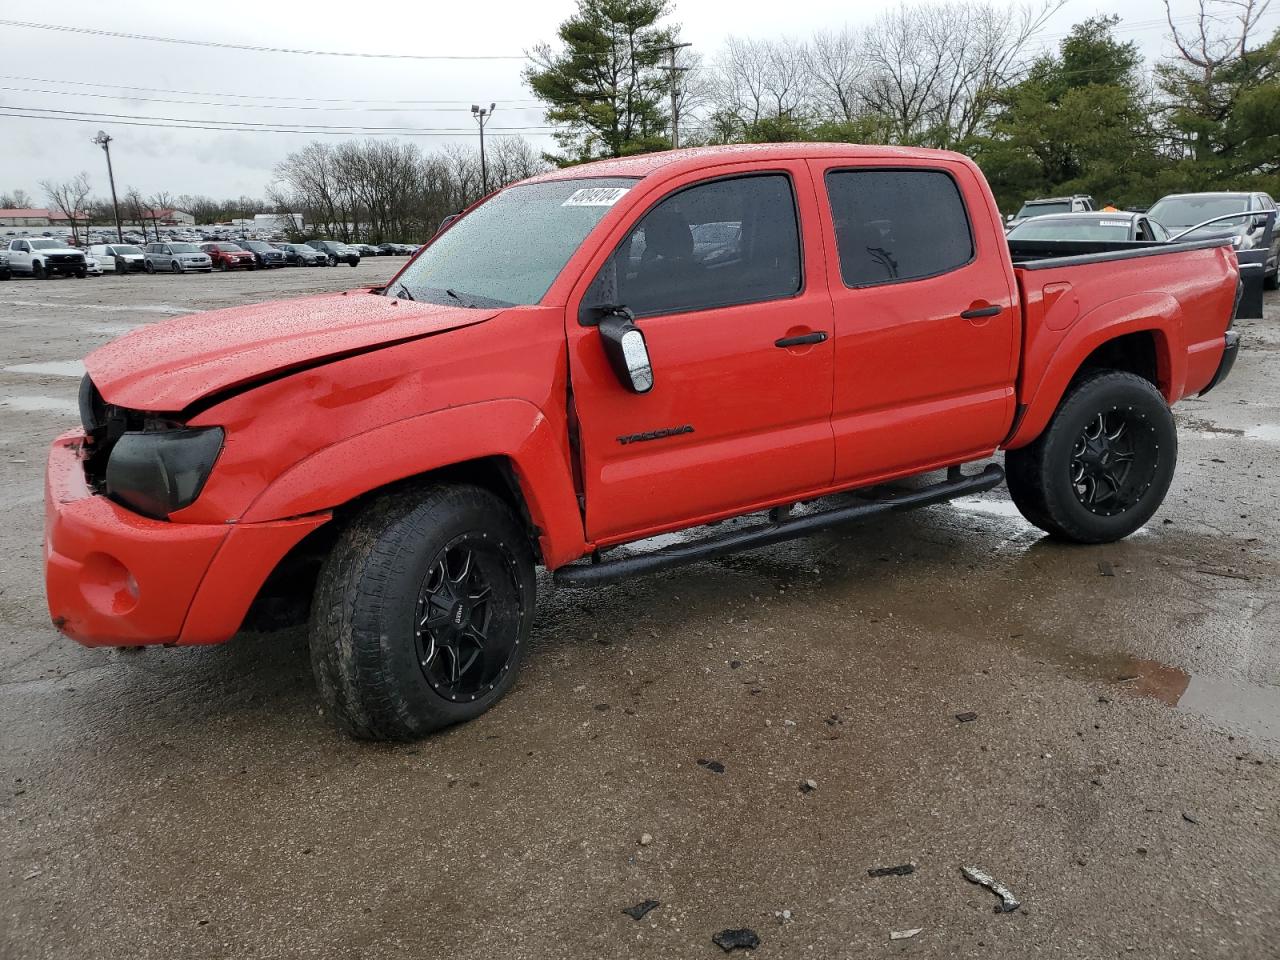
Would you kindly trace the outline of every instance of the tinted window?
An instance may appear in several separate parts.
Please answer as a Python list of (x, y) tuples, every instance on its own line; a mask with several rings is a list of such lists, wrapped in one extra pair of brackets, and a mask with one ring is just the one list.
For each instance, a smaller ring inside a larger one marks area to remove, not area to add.
[(791, 297), (801, 290), (801, 252), (795, 204), (789, 177), (769, 174), (710, 182), (679, 191), (658, 203), (640, 220), (607, 263), (588, 298), (593, 302), (621, 302), (640, 316), (680, 312)]
[(923, 278), (947, 272), (972, 260), (974, 249), (969, 224), (959, 190), (951, 177), (942, 171), (872, 170), (830, 172), (826, 178), (835, 229), (842, 276), (846, 285), (852, 287)]

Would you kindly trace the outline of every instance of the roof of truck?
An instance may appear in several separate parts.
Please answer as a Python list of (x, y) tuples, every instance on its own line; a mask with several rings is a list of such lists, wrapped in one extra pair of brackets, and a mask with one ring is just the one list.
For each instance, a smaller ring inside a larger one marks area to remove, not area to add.
[(765, 161), (838, 158), (928, 159), (971, 162), (961, 154), (933, 149), (835, 143), (805, 143), (752, 144), (700, 147), (641, 154), (627, 157), (594, 161), (553, 170), (521, 182), (529, 183), (588, 177), (646, 177), (660, 170), (672, 173), (719, 164), (757, 160)]

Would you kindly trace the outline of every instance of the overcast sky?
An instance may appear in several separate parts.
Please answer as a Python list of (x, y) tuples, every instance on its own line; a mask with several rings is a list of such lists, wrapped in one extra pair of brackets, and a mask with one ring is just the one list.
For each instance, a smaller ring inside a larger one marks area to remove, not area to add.
[[(469, 3), (392, 0), (359, 4), (322, 0), (276, 2), (178, 3), (144, 0), (114, 3), (67, 0), (56, 4), (4, 4), (0, 17), (79, 28), (226, 43), (314, 50), (417, 55), (506, 55), (511, 60), (399, 60), (244, 51), (77, 34), (0, 24), (0, 106), (83, 113), (263, 124), (431, 128), (456, 132), (413, 138), (424, 146), (477, 141), (469, 103), (499, 103), (489, 133), (519, 127), (539, 146), (549, 146), (541, 114), (521, 80), (522, 54), (539, 41), (552, 39), (556, 26), (575, 6), (573, 0), (475, 0)], [(87, 122), (0, 116), (0, 193), (23, 187), (44, 206), (39, 180), (88, 172), (97, 195), (107, 195), (105, 163), (91, 140), (99, 128), (110, 132), (118, 188), (227, 196), (264, 194), (276, 161), (316, 137), (310, 134), (160, 129), (127, 125), (118, 118), (92, 118)], [(712, 58), (726, 37), (796, 36), (870, 20), (884, 5), (834, 0), (792, 0), (784, 4), (747, 3), (742, 0), (680, 0), (674, 18), (699, 51)], [(1122, 38), (1136, 40), (1150, 58), (1167, 51), (1162, 0), (1069, 0), (1038, 38), (1042, 46), (1053, 46), (1075, 21), (1113, 9), (1123, 13)], [(1194, 0), (1174, 0), (1174, 15), (1185, 16), (1194, 9)], [(1280, 3), (1263, 21), (1271, 30), (1280, 24)]]

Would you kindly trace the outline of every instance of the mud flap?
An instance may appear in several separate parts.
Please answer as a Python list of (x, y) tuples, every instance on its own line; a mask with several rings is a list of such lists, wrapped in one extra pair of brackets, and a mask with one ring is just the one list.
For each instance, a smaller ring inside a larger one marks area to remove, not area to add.
[(1262, 229), (1262, 235), (1251, 249), (1237, 252), (1237, 257), (1239, 262), (1242, 290), (1233, 319), (1261, 319), (1263, 315), (1263, 295), (1266, 266), (1273, 234), (1276, 228), (1276, 211), (1269, 211), (1267, 215), (1266, 225)]

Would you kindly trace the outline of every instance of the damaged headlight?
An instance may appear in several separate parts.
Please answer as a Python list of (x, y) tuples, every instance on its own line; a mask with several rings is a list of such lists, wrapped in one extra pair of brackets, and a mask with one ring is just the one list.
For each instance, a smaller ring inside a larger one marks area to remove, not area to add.
[(193, 428), (178, 427), (154, 430), (124, 432), (111, 450), (105, 476), (105, 488), (107, 495), (146, 516), (162, 519), (194, 502), (199, 495), (222, 448), (225, 433), (221, 427)]

